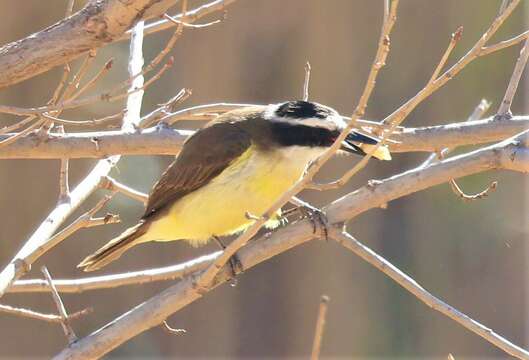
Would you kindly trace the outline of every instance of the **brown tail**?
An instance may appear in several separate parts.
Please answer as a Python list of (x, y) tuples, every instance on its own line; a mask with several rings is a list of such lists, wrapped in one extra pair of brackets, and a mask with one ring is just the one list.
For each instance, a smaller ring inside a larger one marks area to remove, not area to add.
[(136, 240), (145, 233), (148, 227), (144, 222), (141, 222), (136, 225), (126, 230), (120, 235), (110, 241), (94, 253), (85, 258), (82, 262), (77, 265), (78, 268), (82, 268), (86, 272), (94, 271), (101, 268), (113, 261), (118, 259), (124, 252), (138, 243)]

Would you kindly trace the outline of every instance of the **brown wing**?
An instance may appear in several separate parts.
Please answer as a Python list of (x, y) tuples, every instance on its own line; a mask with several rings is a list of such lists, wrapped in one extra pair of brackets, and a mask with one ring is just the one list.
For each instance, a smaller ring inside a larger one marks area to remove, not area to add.
[(217, 122), (198, 131), (186, 141), (181, 151), (175, 160), (162, 175), (160, 180), (154, 186), (150, 194), (144, 218), (148, 217), (187, 194), (205, 185), (224, 170), (230, 163), (250, 147), (251, 143), (249, 135), (235, 125), (225, 122)]

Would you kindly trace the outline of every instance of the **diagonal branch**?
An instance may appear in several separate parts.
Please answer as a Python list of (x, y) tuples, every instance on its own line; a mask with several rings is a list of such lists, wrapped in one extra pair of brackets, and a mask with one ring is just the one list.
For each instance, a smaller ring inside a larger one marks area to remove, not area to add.
[(412, 278), (404, 273), (384, 258), (366, 246), (361, 243), (348, 233), (333, 228), (329, 234), (339, 243), (388, 276), (415, 296), (429, 307), (441, 313), (490, 342), (510, 355), (520, 359), (529, 359), (529, 352), (522, 348), (512, 343), (495, 332), (491, 329), (485, 326), (453, 307), (439, 299), (425, 289)]
[(51, 275), (48, 270), (44, 265), (41, 270), (47, 282), (52, 295), (52, 297), (57, 308), (61, 319), (61, 325), (69, 344), (77, 340), (77, 337), (69, 321), (69, 317), (63, 302), (53, 282)]

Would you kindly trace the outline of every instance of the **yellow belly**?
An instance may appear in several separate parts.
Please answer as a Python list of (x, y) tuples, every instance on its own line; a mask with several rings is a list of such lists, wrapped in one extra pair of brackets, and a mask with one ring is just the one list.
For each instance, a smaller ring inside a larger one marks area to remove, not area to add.
[[(283, 151), (276, 151), (265, 154), (252, 147), (218, 176), (205, 186), (183, 197), (173, 204), (165, 216), (154, 221), (147, 232), (138, 240), (142, 242), (157, 241), (188, 240), (192, 245), (197, 246), (207, 242), (213, 235), (220, 236), (233, 234), (243, 230), (252, 224), (252, 220), (246, 219), (245, 212), (259, 216), (268, 210), (278, 198), (300, 178), (308, 162), (322, 150), (307, 151), (300, 148)], [(276, 217), (267, 222), (266, 226), (271, 229), (279, 224), (280, 211)]]

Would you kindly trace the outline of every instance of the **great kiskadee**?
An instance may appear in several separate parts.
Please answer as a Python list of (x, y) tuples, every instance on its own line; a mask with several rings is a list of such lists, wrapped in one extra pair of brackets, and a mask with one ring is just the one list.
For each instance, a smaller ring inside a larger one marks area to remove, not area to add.
[[(151, 190), (145, 212), (139, 223), (128, 229), (81, 262), (78, 266), (85, 271), (96, 270), (119, 258), (126, 250), (138, 244), (153, 241), (185, 240), (194, 246), (202, 245), (214, 237), (235, 234), (242, 231), (253, 223), (246, 214), (261, 215), (287, 190), (301, 177), (308, 164), (331, 146), (346, 124), (334, 109), (313, 102), (299, 101), (289, 101), (284, 103), (264, 106), (252, 106), (225, 113), (198, 131), (186, 141), (180, 153)], [(341, 145), (341, 152), (363, 154), (379, 142), (376, 138), (353, 130)], [(381, 146), (372, 156), (382, 160), (390, 160), (391, 156), (386, 146)], [(280, 223), (281, 210), (264, 225), (268, 228), (276, 228)]]

